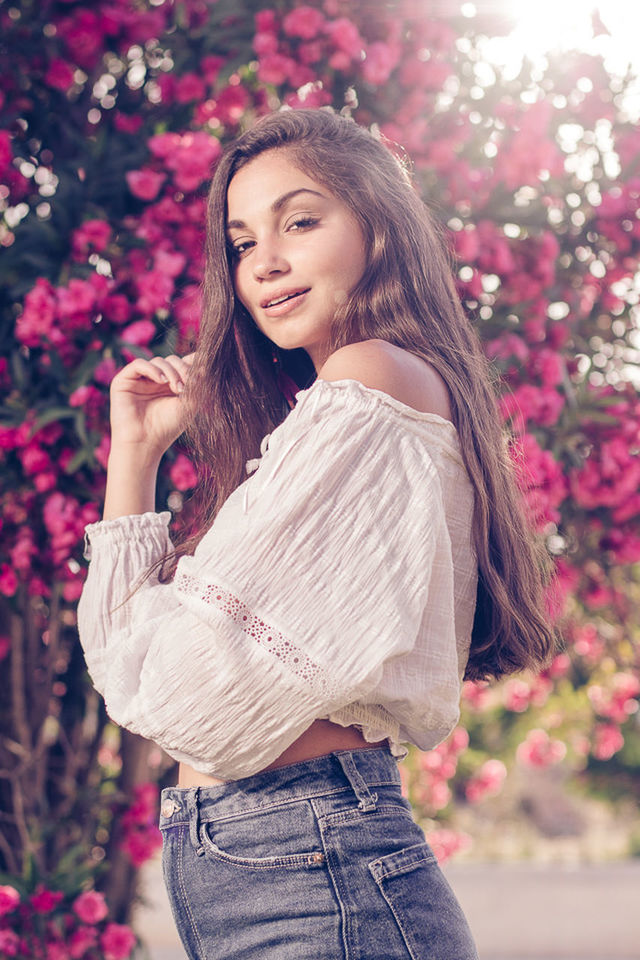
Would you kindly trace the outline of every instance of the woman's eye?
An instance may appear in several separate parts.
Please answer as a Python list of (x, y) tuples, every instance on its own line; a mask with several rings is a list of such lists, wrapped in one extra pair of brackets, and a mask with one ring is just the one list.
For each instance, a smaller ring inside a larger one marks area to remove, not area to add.
[(254, 241), (247, 240), (245, 241), (240, 241), (231, 245), (231, 252), (234, 257), (240, 257), (245, 253), (254, 245)]
[(310, 227), (314, 225), (318, 222), (317, 218), (309, 216), (301, 216), (294, 219), (289, 225), (288, 229), (304, 229)]

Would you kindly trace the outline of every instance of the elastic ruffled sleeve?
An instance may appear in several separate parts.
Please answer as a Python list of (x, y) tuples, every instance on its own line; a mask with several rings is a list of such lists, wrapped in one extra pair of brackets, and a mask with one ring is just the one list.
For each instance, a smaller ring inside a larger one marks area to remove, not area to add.
[[(375, 401), (363, 390), (343, 388), (345, 383), (316, 381), (270, 438), (256, 469), (227, 501), (193, 556), (180, 559), (173, 584), (161, 584), (151, 575), (135, 590), (136, 580), (170, 548), (166, 514), (123, 518), (88, 526), (92, 561), (79, 609), (79, 630), (91, 676), (115, 722), (159, 743), (168, 753), (206, 774), (231, 779), (248, 776), (273, 762), (313, 721), (356, 701), (370, 701), (389, 667), (422, 643), (430, 582), (435, 569), (449, 578), (442, 616), (453, 616), (451, 548), (439, 475), (429, 455), (422, 426)], [(460, 670), (454, 638), (434, 649), (434, 673), (457, 690)]]

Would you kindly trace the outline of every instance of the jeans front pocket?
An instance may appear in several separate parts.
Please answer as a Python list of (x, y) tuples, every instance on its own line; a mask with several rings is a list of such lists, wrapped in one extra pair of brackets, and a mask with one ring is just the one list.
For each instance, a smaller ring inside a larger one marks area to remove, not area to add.
[(317, 867), (323, 865), (325, 859), (311, 805), (306, 800), (255, 810), (236, 817), (229, 817), (201, 822), (200, 838), (207, 857), (230, 864), (258, 869), (272, 869), (288, 867)]
[(432, 850), (425, 841), (369, 862), (369, 869), (394, 918), (412, 960), (479, 960), (467, 922), (456, 898), (441, 871)]

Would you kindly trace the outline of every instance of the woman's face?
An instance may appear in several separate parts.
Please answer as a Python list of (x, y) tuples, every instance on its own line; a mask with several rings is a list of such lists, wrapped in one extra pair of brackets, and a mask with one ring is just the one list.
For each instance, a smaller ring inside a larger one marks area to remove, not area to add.
[(234, 253), (233, 277), (236, 294), (259, 328), (272, 342), (284, 349), (305, 348), (317, 371), (326, 358), (331, 325), (337, 308), (342, 304), (361, 278), (365, 268), (365, 245), (361, 230), (348, 208), (327, 190), (293, 164), (286, 149), (272, 149), (253, 159), (234, 176), (228, 188), (228, 239)]

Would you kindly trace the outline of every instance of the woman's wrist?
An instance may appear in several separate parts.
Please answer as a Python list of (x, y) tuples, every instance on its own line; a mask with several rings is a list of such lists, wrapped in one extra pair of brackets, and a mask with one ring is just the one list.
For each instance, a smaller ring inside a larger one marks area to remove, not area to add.
[(108, 460), (107, 471), (107, 479), (103, 519), (114, 519), (118, 517), (155, 511), (155, 500), (157, 473), (162, 454), (152, 450), (147, 445), (135, 444), (115, 444), (111, 449)]

